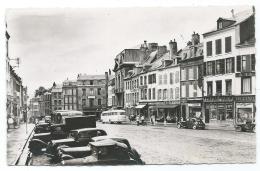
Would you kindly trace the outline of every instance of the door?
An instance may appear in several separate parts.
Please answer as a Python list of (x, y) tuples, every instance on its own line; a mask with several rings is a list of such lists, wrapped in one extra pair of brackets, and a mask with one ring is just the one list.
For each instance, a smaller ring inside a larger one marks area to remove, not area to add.
[(209, 123), (209, 109), (205, 109), (205, 123)]

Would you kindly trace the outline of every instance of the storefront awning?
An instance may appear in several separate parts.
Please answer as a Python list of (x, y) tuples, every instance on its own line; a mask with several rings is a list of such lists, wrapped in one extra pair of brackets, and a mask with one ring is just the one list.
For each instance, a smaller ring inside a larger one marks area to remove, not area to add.
[(134, 108), (139, 109), (141, 109), (145, 107), (147, 105), (138, 105)]

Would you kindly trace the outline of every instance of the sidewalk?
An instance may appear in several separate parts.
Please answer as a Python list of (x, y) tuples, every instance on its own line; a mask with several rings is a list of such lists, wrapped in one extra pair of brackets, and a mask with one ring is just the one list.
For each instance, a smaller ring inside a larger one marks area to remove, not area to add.
[(10, 165), (14, 165), (18, 156), (20, 155), (21, 151), (33, 129), (35, 125), (33, 124), (28, 124), (27, 127), (27, 134), (26, 131), (26, 124), (22, 124), (18, 127), (20, 128), (13, 129), (9, 129), (7, 132), (7, 164)]

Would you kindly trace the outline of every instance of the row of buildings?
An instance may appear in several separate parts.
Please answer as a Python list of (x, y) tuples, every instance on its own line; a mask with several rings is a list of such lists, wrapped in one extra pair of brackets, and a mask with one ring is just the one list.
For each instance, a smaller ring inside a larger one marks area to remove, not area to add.
[(11, 37), (8, 32), (7, 30), (5, 35), (6, 37), (6, 109), (7, 119), (12, 118), (14, 122), (18, 125), (26, 120), (27, 112), (28, 108), (27, 103), (28, 98), (27, 91), (27, 87), (23, 85), (22, 78), (15, 72), (15, 68), (19, 66), (15, 65), (12, 65), (11, 62), (13, 60), (18, 60), (19, 62), (19, 58), (11, 58), (9, 55), (9, 40)]
[(36, 118), (45, 117), (43, 116), (49, 115), (56, 110), (78, 110), (82, 112), (87, 115), (96, 115), (98, 118), (101, 112), (107, 109), (107, 97), (108, 81), (111, 76), (111, 72), (107, 72), (102, 75), (96, 75), (78, 74), (77, 79), (75, 80), (66, 80), (61, 84), (57, 84), (54, 82), (52, 87), (42, 94), (35, 97), (30, 100), (30, 103), (32, 115)]
[(120, 108), (124, 108), (129, 115), (134, 114), (144, 114), (148, 120), (154, 114), (158, 121), (162, 121), (175, 122), (177, 119), (191, 117), (200, 117), (208, 124), (213, 124), (223, 126), (232, 126), (247, 119), (254, 120), (256, 111), (255, 102), (255, 40), (255, 12), (253, 7), (252, 9), (234, 14), (233, 9), (231, 18), (225, 18), (221, 17), (216, 21), (216, 28), (208, 32), (202, 34), (204, 41), (198, 33), (193, 33), (190, 40), (185, 47), (179, 49), (175, 40), (169, 42), (168, 49), (167, 46), (161, 46), (156, 43), (148, 43), (146, 41), (136, 49), (125, 49), (116, 56), (113, 70), (115, 74), (108, 82), (108, 107)]

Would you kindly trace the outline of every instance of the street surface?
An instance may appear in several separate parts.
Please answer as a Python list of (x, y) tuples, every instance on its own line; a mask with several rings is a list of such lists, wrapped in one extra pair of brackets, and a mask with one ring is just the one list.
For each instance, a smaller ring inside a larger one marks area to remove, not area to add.
[[(106, 130), (109, 135), (120, 136), (127, 138), (132, 146), (141, 154), (141, 158), (148, 164), (182, 164), (225, 163), (256, 163), (256, 134), (254, 133), (237, 132), (228, 130), (202, 130), (182, 129), (178, 129), (174, 126), (170, 127), (158, 126), (140, 126), (125, 124), (104, 124), (98, 123), (97, 127)], [(49, 165), (50, 162), (47, 156), (34, 156), (32, 163), (34, 165)]]

